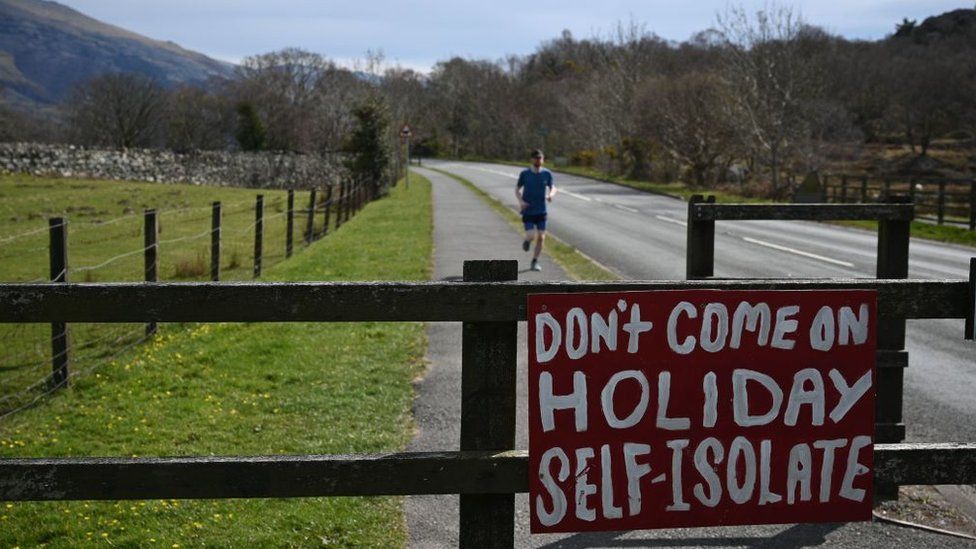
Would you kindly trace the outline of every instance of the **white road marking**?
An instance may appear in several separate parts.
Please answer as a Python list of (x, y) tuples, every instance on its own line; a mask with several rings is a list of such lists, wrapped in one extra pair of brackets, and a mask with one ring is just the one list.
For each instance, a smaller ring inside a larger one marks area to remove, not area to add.
[(507, 172), (475, 166), (471, 166), (471, 169), (503, 176), (508, 177), (514, 179), (518, 179), (518, 175)]
[(639, 213), (639, 210), (622, 205), (618, 204), (611, 204), (615, 207), (619, 209), (633, 213)]
[(655, 218), (667, 222), (676, 224), (687, 227), (687, 223), (684, 221), (664, 216), (659, 215), (655, 215)]
[(583, 195), (570, 191), (560, 188), (558, 192), (564, 193), (575, 198), (588, 202), (592, 202), (592, 199)]
[(855, 264), (848, 262), (839, 260), (800, 250), (748, 237), (741, 237), (744, 241), (758, 245), (785, 252), (825, 262), (850, 268), (854, 268)]

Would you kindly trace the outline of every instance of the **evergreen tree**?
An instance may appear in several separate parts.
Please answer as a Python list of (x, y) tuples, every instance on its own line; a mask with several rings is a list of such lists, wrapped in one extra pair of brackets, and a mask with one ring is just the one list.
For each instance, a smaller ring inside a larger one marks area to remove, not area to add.
[(252, 103), (244, 102), (239, 104), (237, 108), (238, 120), (238, 130), (236, 136), (240, 148), (244, 151), (258, 151), (266, 149), (266, 132), (256, 109)]
[(391, 153), (389, 145), (390, 117), (388, 106), (382, 99), (375, 95), (371, 95), (354, 107), (352, 112), (356, 120), (355, 127), (347, 143), (346, 151), (350, 156), (346, 163), (354, 178), (368, 182), (376, 188), (381, 182), (391, 160)]

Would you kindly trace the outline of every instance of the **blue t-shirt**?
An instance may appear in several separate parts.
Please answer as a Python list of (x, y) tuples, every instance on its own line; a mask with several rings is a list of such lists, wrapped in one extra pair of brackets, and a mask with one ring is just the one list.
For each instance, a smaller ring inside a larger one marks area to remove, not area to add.
[(522, 198), (529, 205), (522, 213), (522, 215), (539, 215), (547, 213), (547, 208), (546, 195), (547, 187), (553, 187), (553, 174), (547, 169), (543, 168), (537, 173), (530, 169), (523, 170), (519, 176), (517, 187), (523, 189)]

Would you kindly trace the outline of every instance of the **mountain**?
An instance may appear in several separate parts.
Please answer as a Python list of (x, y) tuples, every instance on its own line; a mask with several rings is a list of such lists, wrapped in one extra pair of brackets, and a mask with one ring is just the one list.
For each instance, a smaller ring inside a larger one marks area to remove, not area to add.
[(910, 39), (919, 44), (926, 44), (948, 40), (952, 40), (962, 44), (967, 43), (971, 46), (976, 46), (976, 9), (958, 9), (927, 18), (920, 24), (913, 20), (906, 19), (899, 25), (894, 35), (895, 39)]
[(19, 108), (28, 109), (49, 107), (65, 99), (77, 84), (107, 72), (132, 72), (153, 78), (165, 85), (203, 82), (215, 77), (226, 77), (232, 74), (233, 66), (181, 47), (171, 42), (158, 41), (96, 20), (56, 2), (41, 0), (0, 0), (0, 89), (5, 90), (5, 101)]

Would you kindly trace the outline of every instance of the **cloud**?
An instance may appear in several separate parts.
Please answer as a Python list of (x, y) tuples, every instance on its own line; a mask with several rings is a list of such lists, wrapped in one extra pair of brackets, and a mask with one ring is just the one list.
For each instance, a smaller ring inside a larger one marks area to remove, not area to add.
[[(164, 2), (133, 2), (129, 0), (63, 0), (66, 4), (96, 18), (158, 39), (169, 40), (224, 60), (238, 61), (247, 56), (290, 46), (305, 48), (342, 61), (362, 56), (367, 49), (384, 51), (389, 59), (399, 59), (405, 66), (429, 68), (435, 61), (455, 56), (499, 59), (510, 53), (529, 54), (543, 41), (559, 36), (563, 29), (570, 29), (577, 38), (608, 34), (618, 21), (634, 20), (645, 24), (647, 29), (667, 39), (679, 41), (714, 25), (715, 14), (729, 6), (728, 0), (647, 0), (639, 1), (543, 0), (533, 3), (510, 0), (488, 2), (361, 0), (357, 2), (323, 0), (168, 0)], [(932, 0), (806, 0), (794, 4), (808, 22), (852, 38), (876, 39), (889, 34), (903, 17), (920, 19), (952, 9), (972, 6), (971, 2)], [(760, 9), (769, 3), (765, 0), (751, 0), (740, 3), (748, 9)]]

